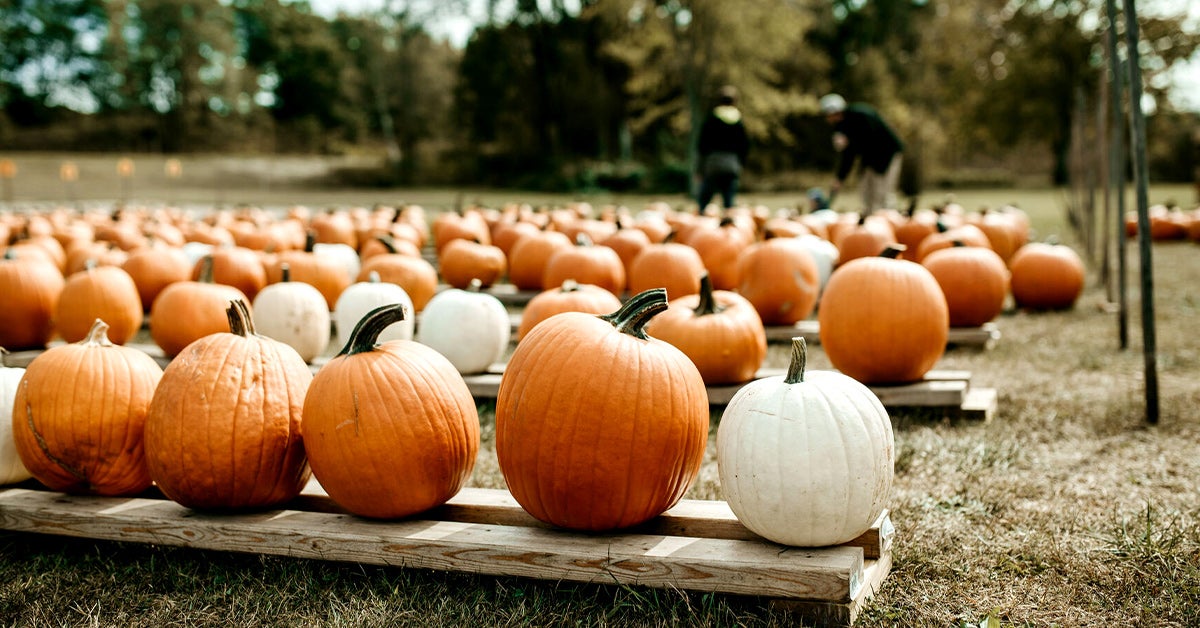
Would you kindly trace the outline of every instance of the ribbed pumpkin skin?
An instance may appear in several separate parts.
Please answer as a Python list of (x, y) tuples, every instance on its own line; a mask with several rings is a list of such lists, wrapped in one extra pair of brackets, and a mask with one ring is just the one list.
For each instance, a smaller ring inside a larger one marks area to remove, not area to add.
[(620, 309), (621, 302), (614, 294), (603, 288), (587, 284), (577, 284), (565, 282), (560, 286), (548, 289), (534, 296), (526, 305), (522, 312), (516, 335), (518, 342), (540, 322), (556, 314), (567, 312), (577, 312), (600, 315)]
[(44, 347), (54, 334), (53, 316), (65, 281), (59, 269), (48, 261), (37, 259), (23, 260), (19, 259), (0, 259), (0, 295), (4, 295), (4, 306), (0, 308), (0, 345), (11, 351)]
[(275, 506), (296, 497), (310, 477), (300, 433), (302, 407), (312, 374), (308, 366), (288, 345), (260, 336), (247, 337), (226, 332), (207, 336), (190, 345), (168, 365), (151, 403), (145, 431), (146, 456), (152, 478), (167, 497), (187, 507), (198, 509), (241, 509)]
[(1074, 250), (1064, 245), (1033, 242), (1022, 247), (1010, 258), (1012, 296), (1017, 306), (1035, 310), (1054, 310), (1071, 308), (1083, 291), (1085, 272), (1082, 261)]
[(712, 290), (712, 297), (720, 311), (707, 314), (697, 314), (696, 310), (702, 295), (688, 295), (671, 301), (669, 309), (653, 318), (647, 327), (647, 333), (676, 347), (691, 359), (699, 371), (706, 385), (738, 383), (751, 380), (762, 366), (767, 350), (764, 325), (753, 305), (734, 291)]
[(171, 283), (157, 297), (151, 309), (150, 335), (167, 357), (175, 357), (190, 343), (207, 335), (229, 330), (228, 321), (224, 311), (229, 302), (247, 298), (238, 290), (230, 286), (192, 281)]
[(676, 242), (667, 242), (646, 246), (632, 262), (627, 283), (628, 292), (635, 294), (658, 287), (666, 288), (669, 300), (697, 292), (700, 278), (705, 272), (704, 264), (698, 252), (690, 246)]
[(151, 485), (143, 447), (143, 430), (152, 397), (164, 371), (143, 351), (111, 344), (94, 334), (81, 343), (62, 345), (49, 349), (30, 363), (18, 388), (11, 420), (18, 454), (32, 476), (53, 490), (74, 493), (88, 493), (112, 496), (138, 494)]
[(78, 342), (86, 337), (94, 321), (99, 318), (109, 325), (108, 337), (114, 344), (123, 345), (132, 339), (140, 329), (144, 316), (144, 312), (136, 284), (126, 271), (117, 266), (100, 266), (80, 271), (68, 277), (62, 291), (56, 308), (55, 321), (60, 335), (64, 341), (71, 343)]
[(846, 263), (833, 273), (822, 297), (818, 313), (821, 345), (833, 366), (843, 373), (865, 384), (907, 383), (920, 380), (943, 355), (948, 335), (949, 317), (946, 301), (937, 282), (925, 268), (915, 262), (881, 257), (865, 257)]
[(750, 530), (777, 543), (814, 548), (845, 543), (865, 532), (884, 510), (894, 477), (894, 440), (889, 415), (869, 388), (839, 373), (812, 371), (800, 382), (788, 384), (783, 376), (758, 379), (739, 390), (723, 412), (717, 435), (718, 468), (723, 495), (740, 521)]
[(633, 526), (663, 513), (680, 499), (698, 474), (707, 441), (709, 418), (707, 393), (700, 375), (685, 354), (658, 339), (641, 340), (621, 332), (599, 317), (570, 311), (543, 321), (519, 343), (502, 377), (496, 405), (496, 450), (499, 464), (513, 497), (535, 518), (568, 529), (600, 531)]
[(336, 357), (326, 364), (313, 379), (304, 408), (303, 428), (306, 451), (315, 476), (334, 501), (356, 515), (375, 518), (399, 518), (443, 504), (460, 490), (471, 475), (479, 447), (480, 433), (475, 401), (455, 368), (437, 352), (414, 341), (396, 340), (378, 345), (374, 351)]
[(947, 302), (950, 327), (977, 327), (993, 320), (1001, 313), (1008, 294), (1009, 272), (1004, 260), (995, 251), (980, 247), (967, 247), (963, 246), (937, 250), (926, 257), (922, 263), (931, 273), (942, 289)]
[(820, 278), (816, 261), (805, 245), (796, 238), (775, 238), (748, 246), (741, 254), (738, 261), (740, 281), (738, 293), (752, 303), (760, 316), (764, 325), (790, 325), (810, 316), (816, 305), (820, 289)]

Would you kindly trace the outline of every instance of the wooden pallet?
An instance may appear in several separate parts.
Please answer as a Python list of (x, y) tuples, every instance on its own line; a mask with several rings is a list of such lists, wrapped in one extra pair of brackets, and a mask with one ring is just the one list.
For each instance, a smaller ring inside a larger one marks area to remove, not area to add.
[[(992, 321), (979, 327), (950, 328), (948, 333), (947, 342), (947, 347), (966, 347), (987, 350), (993, 348), (1001, 336), (998, 326)], [(803, 337), (809, 345), (820, 342), (818, 321), (812, 320), (802, 320), (791, 326), (774, 326), (766, 328), (767, 341), (771, 343), (784, 343), (789, 342), (796, 337)]]
[[(971, 373), (967, 371), (949, 370), (934, 370), (927, 373), (923, 381), (910, 384), (868, 386), (886, 408), (924, 408), (945, 410), (948, 417), (969, 420), (990, 421), (996, 410), (998, 398), (996, 390), (988, 388), (970, 388)], [(485, 373), (463, 376), (475, 399), (496, 399), (504, 369), (504, 364), (494, 364)], [(739, 384), (707, 386), (709, 403), (716, 406), (727, 405), (739, 390), (747, 384)], [(785, 375), (786, 369), (780, 368), (761, 368), (754, 379)]]
[(615, 533), (589, 534), (558, 530), (531, 518), (505, 490), (464, 489), (446, 505), (411, 519), (392, 521), (369, 520), (344, 513), (313, 481), (299, 498), (283, 509), (240, 514), (197, 512), (169, 501), (153, 490), (138, 498), (71, 496), (27, 484), (19, 488), (0, 488), (0, 529), (14, 531), (203, 549), (560, 581), (643, 586), (749, 596), (782, 603), (810, 621), (824, 625), (851, 626), (864, 603), (876, 593), (891, 569), (894, 528), (886, 511), (865, 534), (844, 545), (822, 548), (792, 548), (765, 541), (742, 526), (724, 501), (684, 500), (665, 514), (639, 527)]

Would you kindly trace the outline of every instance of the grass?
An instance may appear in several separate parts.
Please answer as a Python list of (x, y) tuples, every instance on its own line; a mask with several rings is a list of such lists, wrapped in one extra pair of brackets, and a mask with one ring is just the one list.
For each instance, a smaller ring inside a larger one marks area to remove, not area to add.
[[(973, 385), (999, 390), (999, 411), (990, 423), (952, 422), (917, 413), (895, 415), (898, 472), (890, 506), (897, 531), (892, 573), (857, 621), (857, 626), (1194, 626), (1200, 624), (1200, 416), (1200, 388), (1195, 379), (1200, 363), (1200, 339), (1193, 331), (1200, 322), (1200, 247), (1184, 243), (1154, 245), (1161, 421), (1155, 427), (1146, 425), (1137, 281), (1131, 280), (1130, 349), (1118, 349), (1115, 316), (1102, 308), (1106, 293), (1093, 279), (1073, 310), (1038, 314), (1009, 311), (997, 322), (1004, 335), (994, 349), (983, 352), (959, 349), (946, 353), (938, 368), (970, 370)], [(795, 619), (755, 599), (609, 585), (583, 585), (267, 557), (0, 532), (0, 624), (22, 626), (64, 625), (131, 626), (524, 626), (795, 625)], [(1065, 233), (1060, 194), (1047, 190), (958, 193), (964, 207), (1014, 201), (1031, 213), (1038, 234)], [(484, 443), (471, 485), (502, 487), (494, 455), (492, 412), (481, 409)], [(720, 498), (711, 439), (709, 457), (689, 498)], [(281, 202), (339, 197), (340, 191), (269, 190)], [(435, 207), (455, 195), (436, 191), (406, 191), (406, 196)], [(810, 353), (809, 369), (830, 368), (818, 345)], [(786, 363), (786, 348), (773, 346), (767, 361), (773, 367)], [(345, 203), (369, 202), (362, 191), (342, 194)], [(791, 202), (780, 196), (753, 199), (771, 205)], [(478, 193), (496, 203), (511, 193)], [(1165, 189), (1157, 194), (1187, 198), (1185, 191)], [(1130, 268), (1136, 274), (1136, 247), (1130, 247)]]

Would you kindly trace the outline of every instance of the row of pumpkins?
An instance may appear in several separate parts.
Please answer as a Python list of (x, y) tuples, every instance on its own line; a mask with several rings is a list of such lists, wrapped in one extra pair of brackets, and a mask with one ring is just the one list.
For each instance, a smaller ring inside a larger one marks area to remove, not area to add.
[[(1152, 241), (1172, 241), (1189, 240), (1193, 242), (1200, 242), (1200, 206), (1187, 211), (1175, 205), (1156, 204), (1148, 207), (1148, 217), (1149, 231)], [(1128, 239), (1138, 236), (1139, 222), (1137, 211), (1128, 211), (1124, 217), (1125, 234)]]
[[(405, 318), (403, 305), (380, 306), (359, 320), (342, 351), (315, 373), (290, 346), (258, 334), (244, 300), (227, 307), (228, 329), (193, 341), (164, 369), (142, 351), (109, 342), (107, 324), (97, 318), (83, 341), (55, 346), (36, 356), (26, 369), (0, 368), (0, 410), (10, 415), (10, 438), (0, 438), (0, 484), (31, 476), (55, 491), (108, 495), (136, 495), (155, 485), (168, 498), (188, 508), (221, 512), (277, 507), (296, 497), (312, 476), (347, 512), (376, 519), (406, 518), (447, 502), (471, 477), (481, 439), (476, 406), (460, 372), (439, 352), (411, 340), (378, 341), (383, 330)], [(594, 531), (625, 529), (655, 517), (672, 507), (695, 481), (707, 447), (710, 414), (706, 388), (696, 365), (674, 345), (645, 335), (650, 320), (669, 309), (664, 288), (637, 293), (616, 311), (600, 317), (570, 311), (551, 317), (533, 329), (515, 351), (503, 375), (496, 404), (496, 454), (512, 497), (533, 517), (564, 529)], [(839, 372), (806, 372), (803, 339), (796, 339), (788, 375), (758, 380), (744, 387), (725, 409), (717, 434), (717, 461), (724, 497), (746, 527), (772, 541), (799, 547), (845, 543), (866, 531), (884, 509), (893, 479), (894, 443), (889, 416), (870, 389)]]
[[(739, 208), (723, 219), (651, 207), (634, 215), (610, 207), (597, 213), (584, 206), (537, 212), (524, 206), (442, 213), (427, 227), (419, 206), (310, 213), (295, 207), (282, 219), (254, 209), (215, 212), (198, 221), (164, 211), (74, 215), (66, 211), (10, 219), (10, 232), (27, 236), (9, 245), (0, 269), (0, 290), (20, 296), (0, 316), (0, 345), (16, 349), (43, 346), (55, 333), (70, 343), (83, 337), (95, 317), (109, 322), (112, 341), (123, 345), (138, 331), (149, 309), (151, 337), (170, 358), (192, 341), (225, 328), (224, 304), (239, 298), (249, 303), (262, 333), (289, 343), (308, 361), (322, 354), (330, 341), (330, 312), (343, 335), (372, 306), (401, 301), (422, 314), (418, 339), (446, 354), (463, 374), (483, 371), (505, 353), (511, 323), (502, 305), (484, 293), (438, 289), (439, 279), (454, 287), (487, 286), (505, 278), (522, 290), (542, 290), (523, 311), (518, 341), (540, 320), (559, 311), (607, 312), (617, 308), (623, 295), (663, 286), (681, 314), (658, 322), (653, 332), (693, 356), (709, 384), (743, 382), (754, 376), (765, 355), (764, 325), (789, 325), (818, 312), (823, 346), (838, 369), (867, 384), (917, 381), (941, 357), (949, 326), (977, 327), (999, 315), (1010, 293), (1020, 307), (1069, 308), (1083, 288), (1083, 265), (1068, 246), (1027, 242), (1028, 224), (1016, 208), (968, 214), (950, 203), (940, 208), (857, 216), (825, 211), (801, 216), (773, 216), (758, 208)], [(413, 338), (412, 318), (385, 333), (385, 338)], [(437, 268), (420, 254), (428, 245), (438, 253)], [(901, 259), (884, 261), (879, 255), (888, 250)]]

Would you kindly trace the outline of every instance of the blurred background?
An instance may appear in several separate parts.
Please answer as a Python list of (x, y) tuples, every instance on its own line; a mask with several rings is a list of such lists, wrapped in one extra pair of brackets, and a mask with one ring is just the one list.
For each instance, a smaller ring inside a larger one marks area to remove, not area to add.
[[(301, 169), (315, 157), (335, 166), (317, 169), (325, 183), (351, 187), (476, 186), (554, 191), (686, 192), (694, 160), (695, 134), (718, 86), (736, 85), (753, 145), (742, 186), (748, 193), (799, 190), (828, 183), (836, 155), (816, 100), (830, 90), (875, 105), (907, 144), (902, 189), (1065, 184), (1089, 153), (1081, 148), (1102, 145), (1109, 126), (1107, 21), (1103, 0), (407, 0), (9, 0), (0, 4), (0, 157), (53, 153), (124, 153), (136, 156), (230, 155), (269, 158), (266, 174), (242, 164), (237, 176), (270, 176), (286, 156)], [(1200, 167), (1200, 4), (1192, 0), (1138, 1), (1151, 179), (1157, 182), (1193, 182)]]

